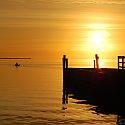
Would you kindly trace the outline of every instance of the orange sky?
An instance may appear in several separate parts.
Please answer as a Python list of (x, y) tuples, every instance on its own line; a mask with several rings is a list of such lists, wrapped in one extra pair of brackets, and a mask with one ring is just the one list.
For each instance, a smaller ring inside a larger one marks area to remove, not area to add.
[(0, 2), (0, 57), (30, 57), (35, 58), (39, 57), (46, 61), (53, 60), (59, 61), (63, 54), (67, 54), (71, 58), (93, 58), (96, 52), (103, 58), (110, 58), (112, 59), (117, 58), (118, 55), (125, 55), (125, 34), (124, 36), (125, 30), (125, 2), (118, 0), (96, 0), (92, 2), (88, 0), (73, 0), (69, 1), (57, 0), (29, 0), (31, 1), (25, 0), (21, 1), (17, 0), (5, 0)]

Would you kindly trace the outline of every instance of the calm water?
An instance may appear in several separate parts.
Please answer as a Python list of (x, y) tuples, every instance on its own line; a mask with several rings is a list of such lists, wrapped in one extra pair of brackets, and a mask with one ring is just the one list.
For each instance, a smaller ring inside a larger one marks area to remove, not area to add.
[(86, 104), (78, 104), (73, 102), (77, 102), (79, 101), (71, 98), (69, 99), (69, 103), (66, 110), (62, 110), (62, 68), (60, 64), (54, 65), (56, 64), (47, 64), (35, 63), (24, 61), (22, 61), (23, 65), (23, 66), (17, 68), (13, 66), (13, 65), (15, 61), (9, 61), (5, 63), (6, 62), (2, 61), (0, 63), (0, 125), (56, 125), (60, 124), (71, 125), (92, 125), (90, 124), (99, 125), (116, 125), (117, 117), (117, 116), (112, 114), (110, 115), (98, 114), (94, 111), (89, 108), (92, 108), (93, 106)]

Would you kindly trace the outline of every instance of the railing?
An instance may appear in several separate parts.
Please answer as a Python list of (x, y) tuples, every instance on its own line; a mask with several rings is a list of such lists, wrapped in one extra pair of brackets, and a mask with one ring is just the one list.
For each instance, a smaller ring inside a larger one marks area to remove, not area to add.
[(118, 69), (125, 69), (125, 65), (123, 64), (125, 64), (124, 59), (125, 61), (125, 56), (118, 56)]

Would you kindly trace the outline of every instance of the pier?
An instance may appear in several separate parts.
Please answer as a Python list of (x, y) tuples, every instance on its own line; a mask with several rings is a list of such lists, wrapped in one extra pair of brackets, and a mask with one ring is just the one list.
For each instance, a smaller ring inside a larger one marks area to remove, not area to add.
[(123, 113), (125, 113), (125, 101), (124, 103), (125, 95), (125, 70), (124, 63), (125, 56), (118, 56), (118, 68), (99, 68), (99, 56), (97, 55), (95, 55), (95, 59), (93, 64), (93, 68), (69, 68), (68, 63), (68, 59), (65, 54), (62, 59), (63, 61), (63, 97), (62, 102), (63, 104), (67, 104), (69, 95), (72, 94), (72, 97), (78, 99), (82, 100), (86, 100), (86, 104), (87, 103), (97, 106), (96, 110), (105, 109), (109, 113), (114, 113), (118, 114), (122, 112)]

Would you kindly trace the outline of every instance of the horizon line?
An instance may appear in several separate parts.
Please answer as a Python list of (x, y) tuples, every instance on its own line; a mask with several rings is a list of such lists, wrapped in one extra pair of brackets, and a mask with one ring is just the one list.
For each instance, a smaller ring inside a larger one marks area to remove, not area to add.
[(4, 58), (0, 58), (1, 59), (32, 59), (28, 57), (6, 57)]

